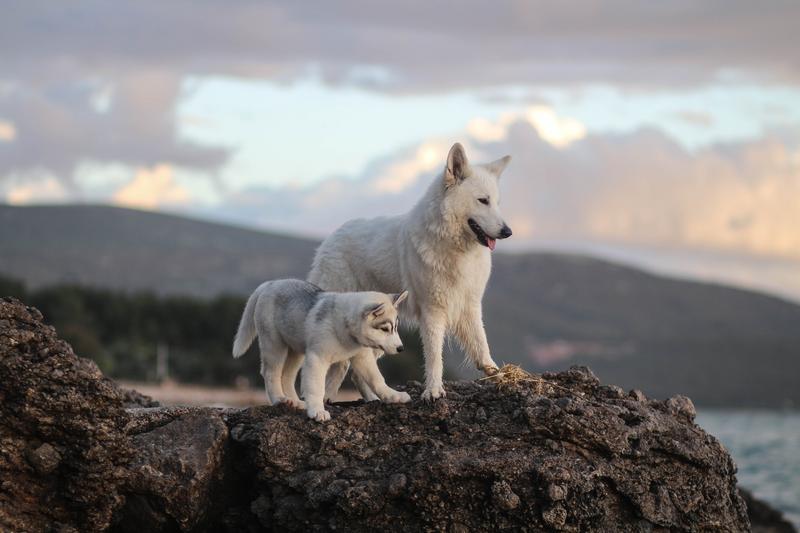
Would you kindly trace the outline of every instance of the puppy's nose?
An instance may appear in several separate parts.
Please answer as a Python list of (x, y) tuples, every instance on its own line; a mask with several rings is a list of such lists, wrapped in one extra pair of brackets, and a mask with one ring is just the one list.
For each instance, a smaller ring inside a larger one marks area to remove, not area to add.
[(399, 352), (403, 352), (404, 351), (404, 347), (403, 345), (399, 345), (398, 347), (397, 345), (397, 350), (398, 354)]
[(501, 230), (500, 229), (499, 237), (500, 239), (504, 239), (509, 237), (513, 234), (511, 228), (504, 224)]

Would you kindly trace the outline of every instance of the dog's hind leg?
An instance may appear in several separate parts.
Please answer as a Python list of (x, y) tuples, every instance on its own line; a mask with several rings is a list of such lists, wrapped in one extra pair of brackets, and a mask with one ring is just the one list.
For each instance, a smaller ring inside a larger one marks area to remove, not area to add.
[(280, 341), (272, 341), (266, 338), (260, 337), (259, 344), (261, 355), (261, 373), (265, 383), (265, 387), (268, 401), (274, 405), (287, 401), (282, 385), (282, 378), (283, 370), (288, 354), (288, 347)]
[(355, 371), (355, 366), (354, 370), (351, 375), (351, 379), (353, 383), (356, 387), (365, 402), (376, 401), (380, 399), (375, 393), (365, 379), (361, 375), (361, 373)]
[(295, 387), (298, 372), (303, 363), (304, 354), (294, 352), (289, 350), (286, 361), (283, 369), (282, 380), (283, 391), (288, 399), (288, 403), (294, 407), (301, 409), (305, 409), (305, 404), (298, 396)]
[(384, 403), (405, 403), (411, 400), (410, 396), (407, 392), (396, 391), (387, 385), (377, 365), (377, 361), (372, 349), (367, 348), (361, 351), (357, 356), (352, 359), (354, 382), (361, 383), (371, 392), (373, 391)]
[(343, 361), (332, 365), (331, 365), (325, 380), (325, 400), (332, 403), (336, 397), (343, 381), (345, 378), (350, 368), (350, 361)]

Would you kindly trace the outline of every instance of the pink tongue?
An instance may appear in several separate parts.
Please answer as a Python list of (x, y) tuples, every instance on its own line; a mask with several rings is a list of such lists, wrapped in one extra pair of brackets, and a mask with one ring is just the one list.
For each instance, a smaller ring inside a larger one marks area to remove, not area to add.
[(495, 249), (496, 245), (496, 240), (492, 238), (487, 238), (488, 247), (493, 251)]

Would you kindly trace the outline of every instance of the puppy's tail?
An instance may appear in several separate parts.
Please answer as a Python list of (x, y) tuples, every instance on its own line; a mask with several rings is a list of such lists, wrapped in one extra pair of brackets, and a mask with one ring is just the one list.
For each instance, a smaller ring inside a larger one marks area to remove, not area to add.
[(234, 340), (232, 352), (234, 358), (239, 358), (245, 353), (253, 341), (256, 335), (255, 323), (255, 319), (254, 315), (256, 302), (258, 298), (258, 291), (255, 291), (249, 298), (246, 305), (236, 334)]

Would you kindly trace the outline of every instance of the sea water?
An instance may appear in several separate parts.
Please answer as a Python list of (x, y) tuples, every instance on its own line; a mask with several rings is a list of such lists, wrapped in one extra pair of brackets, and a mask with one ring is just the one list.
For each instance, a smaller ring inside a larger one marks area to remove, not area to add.
[(749, 490), (757, 497), (783, 512), (787, 519), (800, 529), (800, 412), (795, 411), (698, 409), (697, 424), (713, 435), (728, 449), (737, 465), (739, 485)]

